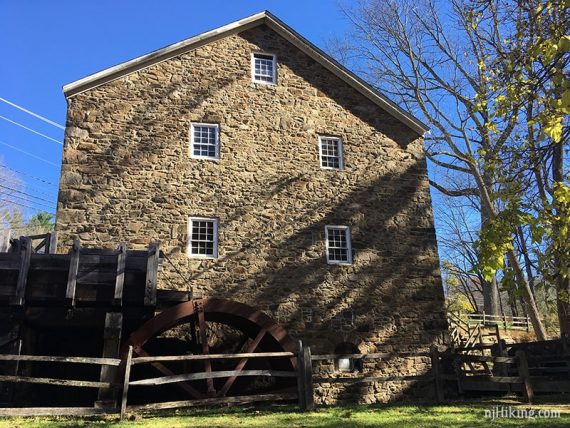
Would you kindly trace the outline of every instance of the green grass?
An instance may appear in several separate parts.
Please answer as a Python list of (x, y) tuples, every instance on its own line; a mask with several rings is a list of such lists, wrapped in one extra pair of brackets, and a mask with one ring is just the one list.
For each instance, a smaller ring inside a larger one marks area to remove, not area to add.
[[(536, 405), (522, 405), (517, 402), (459, 402), (440, 406), (430, 405), (423, 406), (413, 405), (356, 406), (324, 408), (312, 412), (302, 413), (290, 406), (278, 407), (243, 407), (175, 410), (167, 412), (141, 415), (130, 415), (128, 419), (122, 422), (114, 417), (71, 418), (65, 417), (45, 418), (0, 418), (0, 428), (35, 427), (156, 427), (160, 428), (201, 427), (311, 427), (434, 427), (566, 427), (570, 426), (570, 404)], [(485, 417), (484, 411), (500, 405), (506, 406), (511, 405), (518, 409), (555, 409), (561, 411), (561, 417), (554, 419), (497, 419), (493, 421)]]

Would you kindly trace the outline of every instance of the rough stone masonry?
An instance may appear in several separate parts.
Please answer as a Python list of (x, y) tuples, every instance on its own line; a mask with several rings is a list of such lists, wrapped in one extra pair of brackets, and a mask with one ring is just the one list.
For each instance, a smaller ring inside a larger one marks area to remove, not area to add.
[[(68, 248), (77, 237), (83, 246), (114, 247), (122, 240), (132, 248), (143, 248), (151, 241), (158, 241), (169, 258), (187, 278), (185, 282), (166, 262), (160, 274), (160, 284), (247, 303), (268, 313), (312, 347), (313, 354), (334, 352), (342, 342), (352, 344), (361, 352), (424, 351), (437, 341), (446, 326), (438, 256), (422, 137), (263, 24), (216, 41), (70, 97), (57, 214), (61, 248)], [(187, 257), (188, 219), (195, 216), (219, 219), (218, 258), (211, 261)], [(406, 391), (407, 385), (386, 383), (352, 391), (330, 384), (316, 385), (317, 399), (323, 402), (356, 398), (366, 402), (394, 400)], [(191, 122), (219, 124), (220, 160), (190, 159), (189, 136)], [(326, 264), (324, 225), (346, 225), (351, 227), (353, 262), (350, 266)], [(344, 170), (330, 170), (319, 167), (319, 135), (342, 137), (345, 163)], [(277, 58), (277, 85), (270, 85), (251, 82), (251, 52), (272, 52)], [(377, 364), (373, 369), (380, 373), (414, 374), (426, 370), (426, 358)]]

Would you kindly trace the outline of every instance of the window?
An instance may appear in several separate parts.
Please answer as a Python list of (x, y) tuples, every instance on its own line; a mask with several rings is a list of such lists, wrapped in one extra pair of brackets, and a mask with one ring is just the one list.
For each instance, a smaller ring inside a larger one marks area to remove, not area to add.
[(274, 54), (270, 54), (252, 53), (252, 78), (253, 82), (262, 83), (272, 84), (276, 84), (276, 58)]
[(190, 218), (188, 228), (188, 256), (196, 258), (217, 258), (218, 254), (218, 220), (210, 218)]
[(327, 264), (352, 264), (352, 255), (350, 237), (350, 228), (347, 226), (325, 226), (325, 238), (327, 258)]
[(219, 159), (220, 148), (219, 139), (219, 127), (217, 124), (213, 124), (191, 123), (191, 137), (190, 158)]
[(319, 148), (321, 168), (328, 169), (343, 169), (342, 139), (335, 137), (325, 137), (321, 136), (319, 139)]

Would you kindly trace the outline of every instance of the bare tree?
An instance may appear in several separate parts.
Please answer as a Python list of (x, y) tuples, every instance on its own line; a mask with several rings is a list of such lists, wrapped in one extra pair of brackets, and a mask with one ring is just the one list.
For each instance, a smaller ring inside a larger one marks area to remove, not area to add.
[[(513, 139), (520, 112), (516, 107), (498, 120), (494, 112), (494, 102), (498, 93), (487, 65), (502, 66), (497, 61), (504, 47), (504, 20), (502, 14), (509, 12), (491, 0), (483, 13), (477, 11), (469, 1), (455, 0), (448, 2), (429, 0), (361, 0), (356, 7), (343, 9), (355, 30), (342, 48), (343, 59), (409, 110), (421, 116), (433, 129), (427, 137), (427, 156), (435, 170), (437, 179), (429, 181), (433, 187), (447, 196), (469, 198), (474, 201), (480, 215), (480, 226), (483, 228), (501, 213), (495, 198), (500, 172), (497, 168), (501, 151)], [(540, 319), (534, 296), (514, 249), (507, 249), (506, 255), (522, 294), (526, 309), (538, 338), (543, 340), (546, 335)], [(496, 314), (498, 296), (496, 279), (493, 275), (484, 288), (489, 311)]]

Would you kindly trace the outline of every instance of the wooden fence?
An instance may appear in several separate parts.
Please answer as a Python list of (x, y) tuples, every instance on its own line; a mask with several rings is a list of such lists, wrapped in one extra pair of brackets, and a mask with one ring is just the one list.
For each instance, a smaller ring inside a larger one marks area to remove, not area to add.
[[(527, 402), (532, 402), (535, 392), (570, 392), (570, 357), (565, 346), (562, 355), (534, 355), (517, 348), (511, 349), (516, 355), (507, 355), (507, 348), (498, 349), (502, 355), (472, 355), (456, 349), (440, 352), (437, 347), (432, 347), (430, 352), (406, 353), (334, 354), (311, 355), (310, 348), (301, 345), (298, 352), (266, 352), (254, 353), (133, 357), (132, 346), (124, 359), (17, 355), (0, 355), (0, 361), (85, 364), (114, 367), (124, 374), (120, 383), (11, 375), (0, 376), (0, 382), (31, 383), (87, 388), (107, 388), (121, 393), (117, 405), (110, 408), (84, 407), (66, 408), (45, 407), (41, 408), (0, 408), (0, 416), (63, 415), (74, 415), (119, 414), (122, 419), (126, 413), (196, 406), (242, 404), (269, 401), (297, 401), (301, 411), (314, 409), (314, 383), (331, 383), (356, 384), (364, 382), (411, 382), (432, 384), (435, 399), (440, 403), (445, 399), (446, 391), (454, 390), (460, 394), (467, 391), (492, 392), (521, 392)], [(128, 405), (128, 392), (133, 388), (172, 384), (188, 387), (190, 381), (223, 378), (230, 382), (241, 376), (257, 376), (296, 379), (296, 392), (291, 391), (227, 397), (220, 394), (191, 400), (158, 402)], [(349, 374), (336, 372), (333, 376), (321, 376), (313, 372), (312, 362), (347, 358), (355, 361), (388, 360), (395, 358), (413, 358), (429, 357), (430, 367), (420, 374), (400, 375), (384, 375), (356, 370)], [(132, 380), (131, 375), (132, 367), (146, 364), (159, 365), (163, 362), (172, 361), (226, 360), (229, 359), (243, 361), (232, 371), (209, 371), (178, 374), (163, 370), (164, 376)], [(273, 370), (245, 370), (245, 362), (251, 358), (292, 358), (295, 362), (295, 371)], [(481, 350), (494, 348), (493, 352), (497, 354), (497, 345), (476, 345)]]
[(456, 316), (470, 326), (478, 325), (489, 326), (497, 325), (504, 330), (522, 330), (530, 332), (532, 325), (529, 317), (512, 316), (508, 316), (504, 314), (500, 315), (493, 315), (487, 314), (483, 311), (482, 313), (458, 313)]
[[(514, 356), (507, 356), (505, 351), (502, 355), (475, 355), (459, 352), (439, 354), (440, 365), (446, 362), (454, 368), (454, 373), (439, 372), (441, 382), (450, 381), (456, 383), (458, 393), (461, 394), (467, 391), (492, 392), (522, 392), (526, 401), (531, 403), (535, 392), (556, 393), (570, 393), (570, 355), (529, 355), (525, 350), (517, 350)], [(482, 350), (496, 348), (496, 345), (478, 345), (477, 349)]]
[[(189, 355), (145, 357), (133, 357), (133, 348), (129, 348), (128, 354), (124, 359), (48, 356), (16, 355), (0, 355), (0, 361), (27, 362), (66, 363), (119, 367), (123, 374), (121, 383), (12, 375), (8, 376), (4, 375), (0, 376), (0, 382), (42, 384), (72, 387), (107, 389), (121, 391), (119, 405), (108, 408), (86, 407), (57, 408), (53, 407), (0, 408), (0, 416), (19, 416), (64, 415), (83, 416), (101, 414), (119, 414), (121, 419), (129, 412), (197, 406), (240, 404), (267, 401), (285, 401), (297, 400), (301, 410), (310, 410), (314, 407), (310, 365), (310, 348), (301, 346), (299, 352), (270, 352), (227, 354)], [(229, 383), (242, 376), (257, 376), (281, 378), (296, 378), (297, 392), (286, 392), (240, 396), (213, 396), (191, 400), (162, 402), (134, 405), (128, 405), (128, 393), (131, 388), (179, 383), (191, 389), (187, 382), (195, 380), (225, 378)], [(131, 379), (132, 366), (144, 364), (158, 365), (165, 361), (224, 360), (231, 359), (242, 361), (236, 370), (226, 371), (210, 371), (180, 374), (169, 373), (164, 376), (135, 380)], [(295, 358), (296, 371), (264, 370), (243, 370), (246, 361), (255, 358), (273, 359), (278, 358)]]

